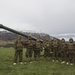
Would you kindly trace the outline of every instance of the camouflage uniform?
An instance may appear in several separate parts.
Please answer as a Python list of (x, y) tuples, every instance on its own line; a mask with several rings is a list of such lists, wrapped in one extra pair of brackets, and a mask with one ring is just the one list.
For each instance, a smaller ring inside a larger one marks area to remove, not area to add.
[(51, 49), (50, 41), (46, 38), (43, 44), (44, 50), (44, 57), (49, 57), (50, 55), (50, 47)]
[(65, 63), (67, 56), (67, 43), (66, 43), (64, 38), (62, 38), (60, 45), (60, 54), (62, 62), (60, 63)]
[(26, 51), (26, 57), (29, 58), (28, 60), (30, 63), (32, 59), (33, 47), (33, 41), (31, 40), (31, 36), (28, 36), (28, 38), (26, 42), (27, 46)]
[(14, 63), (17, 63), (18, 55), (19, 57), (19, 62), (22, 62), (23, 52), (23, 41), (20, 35), (19, 35), (17, 40), (15, 42), (15, 54)]
[(59, 49), (59, 47), (58, 40), (55, 38), (54, 37), (51, 45), (53, 47), (51, 47), (53, 51), (52, 58), (54, 62), (55, 58), (58, 62)]
[(69, 39), (68, 48), (68, 54), (69, 56), (67, 61), (71, 63), (74, 63), (74, 54), (75, 46), (74, 42), (72, 38)]
[(42, 50), (42, 46), (40, 40), (38, 39), (36, 39), (35, 46), (34, 55), (35, 61), (37, 57), (37, 60), (39, 60), (40, 56), (40, 51)]

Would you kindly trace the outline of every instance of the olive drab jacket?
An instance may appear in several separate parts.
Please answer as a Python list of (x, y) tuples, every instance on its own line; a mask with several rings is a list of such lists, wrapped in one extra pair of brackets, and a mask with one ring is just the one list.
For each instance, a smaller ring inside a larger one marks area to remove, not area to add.
[(61, 51), (67, 50), (67, 42), (66, 44), (65, 39), (62, 38), (61, 42), (60, 43), (60, 47)]
[(58, 42), (56, 38), (54, 38), (52, 42), (52, 47), (54, 48), (59, 46)]
[(33, 41), (30, 39), (29, 38), (26, 42), (27, 46), (27, 48), (32, 48), (33, 46)]
[(39, 40), (38, 38), (35, 43), (35, 48), (38, 50), (42, 50), (42, 45), (40, 41)]
[(44, 49), (48, 49), (46, 48), (50, 49), (51, 45), (50, 41), (49, 40), (45, 40), (43, 43), (43, 45)]
[(75, 49), (75, 45), (73, 39), (71, 38), (69, 39), (68, 48), (70, 50), (74, 50)]
[(15, 42), (15, 50), (23, 50), (23, 41), (20, 36), (19, 36), (17, 40)]

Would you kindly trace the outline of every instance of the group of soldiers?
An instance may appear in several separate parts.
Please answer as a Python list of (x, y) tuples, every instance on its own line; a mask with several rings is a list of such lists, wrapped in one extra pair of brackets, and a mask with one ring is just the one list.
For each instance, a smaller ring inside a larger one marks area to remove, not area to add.
[(39, 61), (40, 59), (40, 54), (43, 50), (44, 52), (44, 58), (47, 59), (48, 58), (52, 60), (53, 62), (56, 61), (56, 62), (61, 61), (61, 64), (65, 63), (68, 64), (73, 65), (75, 61), (74, 62), (75, 58), (75, 44), (73, 39), (71, 37), (68, 42), (65, 42), (65, 40), (63, 37), (59, 42), (57, 38), (53, 38), (51, 41), (46, 37), (44, 41), (42, 42), (40, 42), (40, 39), (36, 39), (36, 41), (34, 41), (31, 39), (31, 35), (30, 37), (29, 35), (26, 41), (23, 41), (21, 36), (19, 35), (17, 40), (15, 42), (15, 52), (14, 61), (14, 65), (16, 65), (18, 57), (19, 55), (19, 60), (20, 64), (23, 64), (23, 49), (25, 45), (26, 49), (25, 55), (27, 59), (25, 62), (25, 64), (28, 62), (32, 63), (33, 61), (32, 60), (32, 56), (34, 53), (34, 61)]

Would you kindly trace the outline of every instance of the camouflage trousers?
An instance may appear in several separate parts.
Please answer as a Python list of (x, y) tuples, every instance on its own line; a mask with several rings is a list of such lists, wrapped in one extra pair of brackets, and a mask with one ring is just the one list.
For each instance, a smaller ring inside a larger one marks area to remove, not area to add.
[(15, 52), (14, 59), (14, 63), (17, 63), (18, 56), (19, 58), (19, 62), (22, 62), (23, 56), (23, 50), (18, 50), (20, 51), (16, 50)]
[(59, 54), (59, 51), (57, 47), (54, 47), (53, 50), (52, 59), (54, 60), (58, 60), (59, 55), (58, 57)]
[(34, 57), (36, 61), (36, 58), (40, 58), (40, 49), (36, 49), (35, 51), (34, 49)]
[(60, 52), (60, 56), (62, 61), (66, 61), (67, 55), (65, 50), (64, 50)]
[(50, 55), (50, 49), (47, 49), (47, 47), (44, 51), (44, 57), (49, 57)]
[(75, 60), (74, 56), (75, 58), (74, 51), (73, 50), (69, 50), (68, 53), (67, 62), (74, 63), (74, 58)]
[(26, 55), (27, 59), (28, 57), (32, 57), (33, 49), (34, 48), (27, 48), (26, 51)]
[(26, 52), (25, 54), (27, 59), (24, 61), (28, 62), (31, 62), (32, 60), (33, 48), (28, 48), (27, 47)]

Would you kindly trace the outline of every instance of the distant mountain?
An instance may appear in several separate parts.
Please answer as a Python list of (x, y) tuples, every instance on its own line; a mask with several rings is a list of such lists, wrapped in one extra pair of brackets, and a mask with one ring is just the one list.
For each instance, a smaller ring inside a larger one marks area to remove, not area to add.
[(59, 39), (65, 38), (66, 41), (69, 41), (69, 38), (73, 38), (75, 42), (75, 33), (64, 33), (66, 34), (62, 34), (54, 35)]
[[(7, 31), (0, 31), (0, 40), (2, 40), (9, 41), (7, 40), (12, 41), (16, 39), (18, 35), (14, 33)], [(18, 31), (20, 32), (27, 35), (31, 35), (31, 36), (44, 40), (47, 36), (50, 41), (53, 37), (48, 35), (49, 34), (43, 33), (39, 33), (33, 32), (27, 31), (29, 32)], [(26, 39), (24, 36), (23, 39)]]

